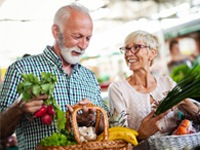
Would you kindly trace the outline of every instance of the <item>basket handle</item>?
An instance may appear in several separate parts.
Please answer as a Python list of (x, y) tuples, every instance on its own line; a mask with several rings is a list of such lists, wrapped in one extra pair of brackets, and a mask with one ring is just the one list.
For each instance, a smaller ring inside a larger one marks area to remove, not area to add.
[[(102, 108), (91, 103), (89, 103), (85, 105), (88, 109), (94, 109), (92, 108), (96, 109), (97, 113), (96, 111), (96, 119), (95, 130), (97, 134), (97, 132), (99, 127), (100, 121), (100, 113), (102, 113), (103, 117), (104, 132), (104, 136), (103, 140), (108, 140), (108, 119), (106, 111)], [(72, 128), (74, 132), (74, 134), (75, 138), (78, 144), (82, 143), (81, 139), (80, 141), (79, 129), (78, 131), (77, 117), (77, 113), (78, 111), (83, 109), (83, 105), (79, 104), (77, 104), (72, 106), (73, 110), (74, 110), (71, 115), (71, 120)], [(70, 113), (68, 110), (66, 113), (67, 122), (66, 127), (69, 132), (71, 131), (70, 126)]]

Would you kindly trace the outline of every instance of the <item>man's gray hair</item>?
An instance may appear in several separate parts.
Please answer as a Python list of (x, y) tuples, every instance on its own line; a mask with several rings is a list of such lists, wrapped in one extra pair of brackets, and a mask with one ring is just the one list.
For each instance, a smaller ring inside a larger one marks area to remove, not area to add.
[(88, 15), (89, 16), (90, 16), (89, 9), (82, 5), (78, 3), (71, 3), (71, 4), (64, 6), (60, 8), (59, 8), (54, 17), (53, 23), (58, 25), (61, 29), (62, 32), (63, 28), (63, 21), (65, 18), (66, 20), (68, 16), (69, 18), (70, 13), (70, 10), (76, 10), (83, 13)]

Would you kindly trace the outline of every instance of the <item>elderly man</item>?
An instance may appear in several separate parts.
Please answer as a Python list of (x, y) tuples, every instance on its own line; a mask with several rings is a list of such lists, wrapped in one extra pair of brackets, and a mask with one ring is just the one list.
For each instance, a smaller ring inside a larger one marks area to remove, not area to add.
[[(1, 112), (0, 116), (1, 128), (1, 139), (9, 136), (15, 131), (18, 141), (19, 150), (29, 150), (34, 149), (41, 139), (52, 134), (56, 129), (56, 125), (50, 125), (50, 126), (42, 124), (38, 118), (34, 118), (31, 122), (28, 118), (32, 116), (33, 113), (40, 109), (44, 101), (48, 97), (42, 95), (25, 103), (23, 100), (19, 102), (15, 100), (20, 96), (16, 89), (18, 85), (22, 80), (21, 74), (23, 73), (27, 74), (32, 73), (38, 77), (39, 77), (41, 72), (48, 72), (54, 74), (57, 78), (58, 82), (55, 86), (55, 89), (53, 95), (61, 109), (64, 111), (72, 105), (79, 103), (85, 104), (91, 102), (98, 106), (105, 107), (100, 95), (100, 88), (96, 78), (93, 72), (82, 66), (79, 62), (89, 44), (90, 40), (92, 36), (93, 24), (87, 8), (77, 4), (70, 4), (62, 7), (57, 11), (54, 18), (54, 22), (52, 26), (52, 33), (55, 41), (53, 46), (46, 46), (42, 54), (37, 55), (24, 58), (14, 63), (8, 68), (0, 96), (0, 106)], [(85, 113), (89, 114), (87, 108)]]

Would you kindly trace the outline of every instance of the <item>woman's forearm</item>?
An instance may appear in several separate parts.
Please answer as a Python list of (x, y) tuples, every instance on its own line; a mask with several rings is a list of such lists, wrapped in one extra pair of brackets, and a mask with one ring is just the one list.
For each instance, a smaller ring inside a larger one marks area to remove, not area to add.
[(186, 99), (183, 104), (182, 102), (180, 106), (185, 110), (185, 111), (191, 115), (195, 116), (196, 115), (198, 114), (200, 110), (200, 106), (198, 106), (191, 101), (192, 100)]

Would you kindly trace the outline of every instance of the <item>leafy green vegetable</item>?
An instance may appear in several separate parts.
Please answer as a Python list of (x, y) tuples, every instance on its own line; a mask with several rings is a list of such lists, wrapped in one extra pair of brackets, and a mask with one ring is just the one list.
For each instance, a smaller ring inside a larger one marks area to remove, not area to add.
[(186, 77), (186, 75), (188, 75), (191, 71), (192, 69), (197, 67), (197, 69), (200, 64), (200, 54), (194, 61), (191, 69), (187, 64), (182, 64), (175, 67), (172, 71), (170, 75), (173, 80), (178, 83), (180, 81)]
[(17, 89), (19, 93), (23, 95), (23, 100), (28, 101), (32, 98), (37, 97), (42, 94), (48, 95), (48, 99), (44, 101), (44, 105), (51, 106), (52, 106), (56, 113), (55, 116), (57, 128), (58, 130), (50, 136), (46, 137), (45, 138), (41, 140), (40, 145), (47, 146), (62, 146), (76, 144), (76, 141), (74, 137), (73, 133), (68, 133), (66, 129), (65, 130), (66, 120), (66, 114), (65, 112), (61, 110), (60, 106), (56, 103), (56, 101), (53, 96), (54, 89), (55, 85), (54, 85), (57, 81), (57, 80), (56, 76), (50, 73), (48, 73), (42, 72), (40, 77), (41, 77), (40, 81), (37, 77), (32, 74), (22, 74), (23, 81), (18, 85)]
[(57, 128), (60, 129), (64, 129), (66, 124), (66, 120), (67, 121), (65, 117), (66, 113), (62, 111), (61, 111), (57, 106), (55, 110), (56, 112), (57, 118), (56, 122), (57, 120)]
[(63, 146), (77, 144), (76, 139), (75, 141), (74, 135), (73, 133), (69, 133), (66, 129), (62, 129), (59, 133), (54, 133), (50, 136), (46, 137), (41, 140), (40, 145), (45, 146)]
[(68, 140), (74, 143), (75, 142), (76, 143), (75, 137), (73, 132), (69, 132), (65, 129), (63, 129), (59, 132), (62, 134), (66, 136)]
[(197, 64), (193, 66), (193, 67), (187, 75), (177, 83), (177, 84), (167, 95), (159, 104), (156, 110), (155, 115), (158, 115), (170, 109), (186, 98), (189, 98), (200, 97), (200, 64)]
[(172, 71), (170, 75), (172, 79), (176, 82), (178, 82), (182, 80), (185, 76), (186, 75), (192, 70), (185, 64), (181, 64), (181, 65), (175, 67)]
[(45, 146), (63, 146), (76, 144), (76, 142), (74, 138), (73, 139), (73, 135), (69, 134), (58, 133), (54, 133), (50, 136), (46, 137), (41, 140), (40, 145)]
[(31, 99), (34, 96), (38, 97), (40, 93), (41, 94), (45, 94), (50, 98), (53, 93), (54, 89), (54, 83), (57, 82), (57, 78), (53, 74), (42, 72), (41, 75), (41, 81), (35, 76), (32, 73), (28, 74), (22, 74), (22, 78), (25, 79), (18, 85), (17, 90), (20, 94), (23, 94), (23, 100), (27, 101)]
[(66, 119), (65, 114), (66, 113), (61, 110), (59, 105), (57, 105), (56, 101), (53, 96), (54, 86), (54, 85), (57, 81), (57, 80), (56, 76), (50, 73), (42, 72), (41, 75), (41, 80), (37, 79), (39, 78), (35, 76), (31, 73), (29, 74), (22, 74), (22, 78), (25, 79), (18, 85), (17, 90), (19, 93), (23, 95), (23, 100), (26, 101), (26, 102), (35, 97), (37, 97), (42, 94), (44, 94), (48, 96), (48, 99), (44, 101), (44, 105), (52, 105), (55, 110), (56, 114), (54, 119), (56, 119), (57, 127), (58, 130), (64, 129), (65, 127)]

